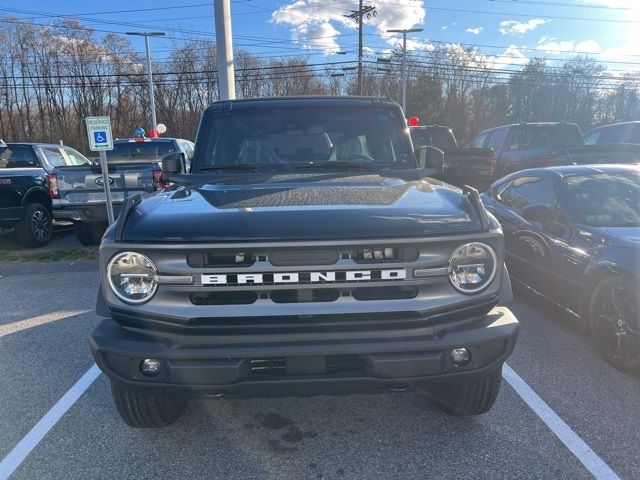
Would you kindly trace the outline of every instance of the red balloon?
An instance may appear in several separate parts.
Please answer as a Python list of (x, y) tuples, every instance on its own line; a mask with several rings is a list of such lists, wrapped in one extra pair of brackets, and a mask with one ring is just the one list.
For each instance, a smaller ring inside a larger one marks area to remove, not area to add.
[(155, 129), (151, 129), (150, 132), (150, 138), (158, 138), (158, 135)]
[(410, 117), (408, 121), (409, 126), (410, 126), (414, 127), (419, 125), (419, 118), (414, 116), (415, 117)]

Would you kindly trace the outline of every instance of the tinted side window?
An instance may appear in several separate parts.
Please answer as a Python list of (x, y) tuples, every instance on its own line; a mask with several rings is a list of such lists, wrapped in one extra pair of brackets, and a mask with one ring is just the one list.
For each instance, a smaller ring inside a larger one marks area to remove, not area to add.
[(634, 127), (632, 135), (629, 143), (640, 144), (640, 124), (634, 124)]
[(628, 143), (631, 136), (634, 124), (629, 124), (625, 125), (621, 125), (611, 126), (603, 129), (598, 141), (599, 144), (613, 144)]
[(510, 185), (503, 190), (498, 192), (496, 196), (497, 200), (515, 210), (521, 212), (523, 207), (530, 205), (544, 205), (555, 211), (558, 206), (558, 200), (552, 183), (548, 180), (537, 177), (522, 177), (512, 181)]
[(599, 138), (602, 132), (602, 130), (597, 130), (590, 132), (584, 136), (585, 144), (588, 145), (595, 145), (599, 143)]
[(72, 166), (73, 165), (84, 165), (89, 163), (88, 159), (74, 149), (65, 146), (64, 150), (69, 160), (68, 165)]
[(40, 165), (39, 164), (37, 157), (31, 146), (25, 145), (9, 145), (0, 147), (0, 169), (9, 168), (26, 168)]
[(471, 145), (472, 148), (483, 148), (488, 135), (487, 133), (482, 133), (484, 134), (481, 134), (477, 137), (476, 138)]
[(506, 129), (500, 129), (502, 130), (497, 130), (491, 133), (488, 142), (488, 148), (492, 148), (496, 152), (500, 151), (502, 148), (506, 139), (507, 131)]

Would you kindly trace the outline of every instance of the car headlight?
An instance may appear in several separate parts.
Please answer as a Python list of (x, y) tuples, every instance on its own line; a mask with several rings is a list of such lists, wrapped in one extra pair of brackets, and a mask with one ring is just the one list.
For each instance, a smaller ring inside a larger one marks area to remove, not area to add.
[(157, 269), (154, 263), (146, 256), (135, 252), (123, 252), (114, 256), (110, 261), (107, 268), (107, 275), (110, 287), (114, 294), (121, 300), (127, 303), (134, 304), (140, 304), (149, 300), (154, 294), (157, 288), (157, 284), (156, 277)]
[(450, 280), (455, 289), (463, 293), (471, 294), (479, 292), (488, 286), (494, 278), (497, 267), (497, 257), (493, 249), (484, 243), (474, 242), (459, 246), (453, 253), (450, 259)]

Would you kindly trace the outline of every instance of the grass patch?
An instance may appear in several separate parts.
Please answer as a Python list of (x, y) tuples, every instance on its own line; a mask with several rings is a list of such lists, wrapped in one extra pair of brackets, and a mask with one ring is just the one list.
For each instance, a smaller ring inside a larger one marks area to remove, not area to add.
[(48, 262), (69, 261), (91, 259), (97, 258), (98, 250), (98, 246), (94, 247), (88, 247), (64, 249), (48, 251), (0, 251), (0, 263), (17, 263), (40, 262)]

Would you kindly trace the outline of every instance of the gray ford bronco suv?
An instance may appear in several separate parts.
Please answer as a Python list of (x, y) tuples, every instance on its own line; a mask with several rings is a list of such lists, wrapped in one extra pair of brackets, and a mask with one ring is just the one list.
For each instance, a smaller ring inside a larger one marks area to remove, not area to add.
[(180, 173), (181, 158), (171, 153), (163, 159), (164, 180), (172, 186), (145, 198), (128, 198), (116, 223), (107, 230), (100, 247), (101, 286), (96, 311), (105, 318), (91, 334), (90, 345), (97, 363), (110, 380), (115, 404), (124, 421), (132, 427), (157, 427), (175, 422), (190, 397), (204, 395), (222, 397), (285, 396), (421, 390), (451, 413), (476, 416), (491, 409), (500, 388), (502, 364), (514, 349), (519, 322), (504, 305), (512, 299), (511, 287), (504, 263), (504, 239), (499, 223), (486, 212), (474, 188), (458, 189), (428, 177), (443, 172), (441, 151), (427, 147), (413, 148), (402, 109), (393, 101), (358, 97), (301, 97), (214, 102), (203, 114), (189, 175)]

